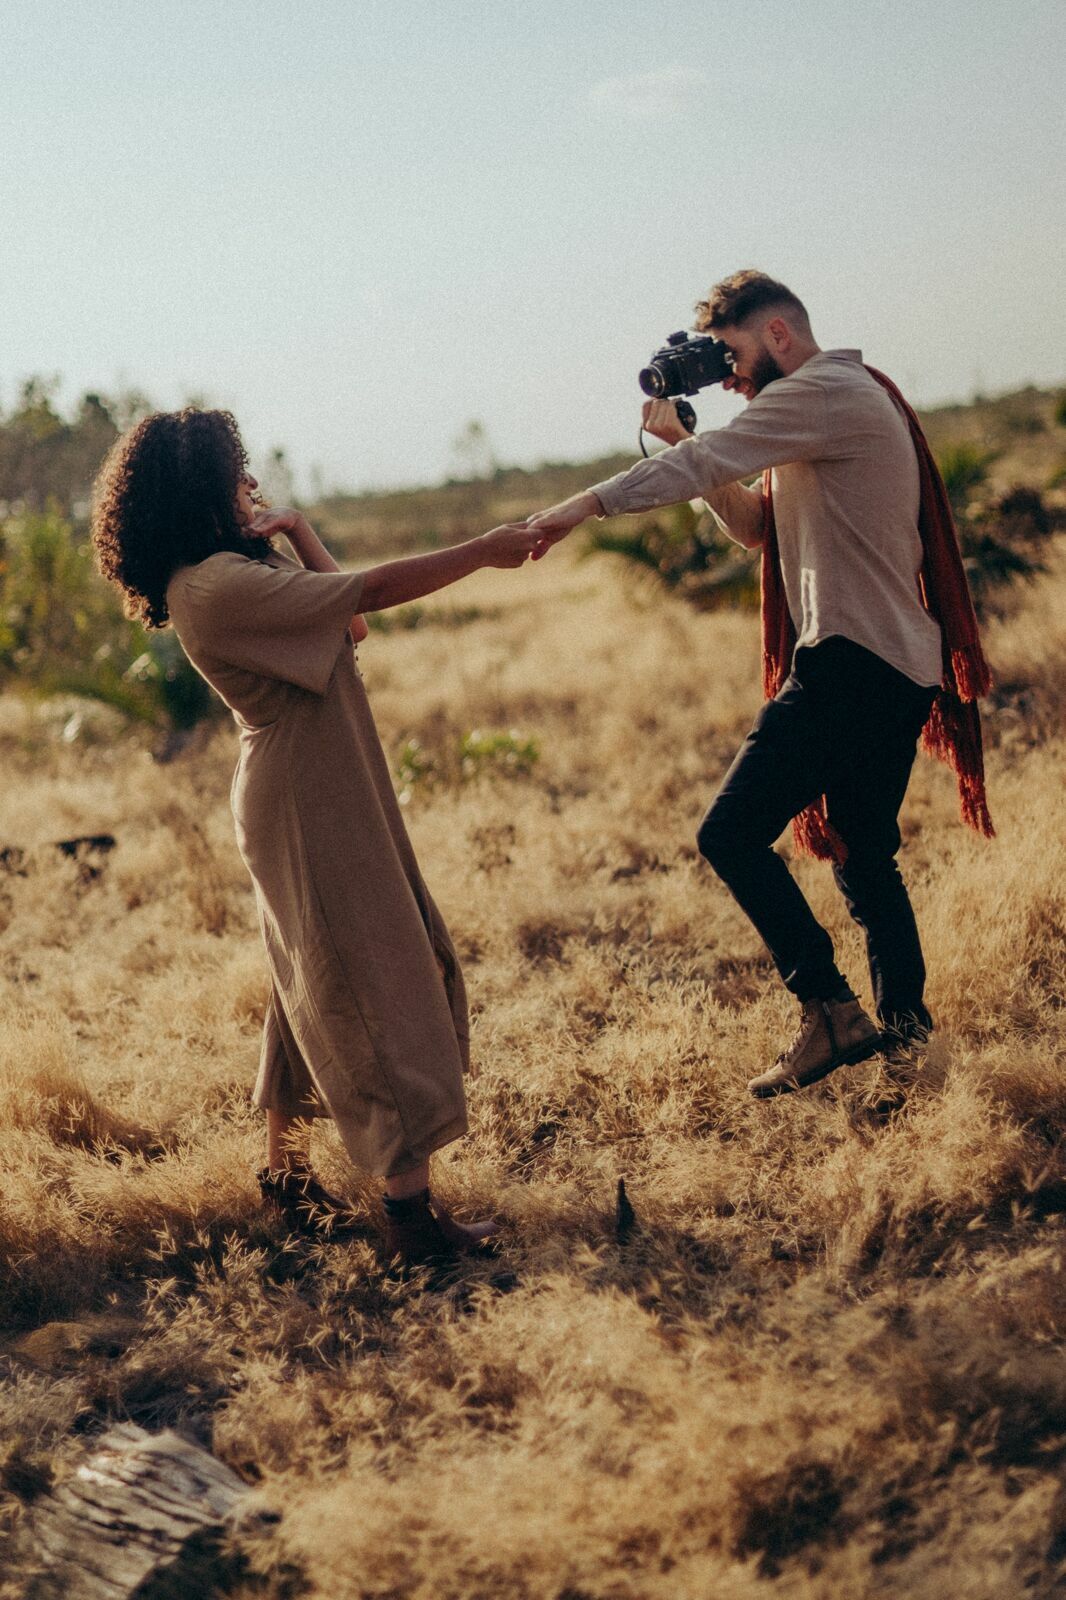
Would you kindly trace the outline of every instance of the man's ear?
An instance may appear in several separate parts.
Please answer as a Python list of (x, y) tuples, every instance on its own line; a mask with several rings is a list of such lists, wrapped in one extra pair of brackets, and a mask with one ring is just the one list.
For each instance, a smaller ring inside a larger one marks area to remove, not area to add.
[(771, 347), (776, 351), (785, 352), (790, 348), (793, 335), (788, 323), (783, 317), (772, 317), (765, 325), (764, 333)]

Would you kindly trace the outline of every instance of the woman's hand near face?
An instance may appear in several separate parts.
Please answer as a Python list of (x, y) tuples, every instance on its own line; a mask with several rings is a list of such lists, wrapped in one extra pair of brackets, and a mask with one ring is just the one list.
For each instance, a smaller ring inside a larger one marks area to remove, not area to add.
[(291, 508), (281, 507), (272, 507), (257, 511), (245, 528), (250, 537), (269, 539), (278, 534), (290, 535), (299, 529), (298, 525), (307, 523), (302, 513)]

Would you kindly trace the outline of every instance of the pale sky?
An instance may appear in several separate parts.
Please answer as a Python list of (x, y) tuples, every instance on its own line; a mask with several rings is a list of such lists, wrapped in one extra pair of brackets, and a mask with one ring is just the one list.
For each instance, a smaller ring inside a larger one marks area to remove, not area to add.
[[(482, 420), (498, 459), (525, 464), (633, 447), (640, 405), (636, 371), (718, 277), (753, 264), (786, 281), (807, 303), (821, 344), (859, 346), (921, 405), (1022, 385), (1066, 383), (1065, 0), (754, 0), (474, 2), (470, 0), (291, 0), (0, 0), (0, 265), (4, 294), (0, 403), (7, 410), (27, 374), (62, 374), (64, 404), (88, 388), (140, 387), (166, 408), (195, 393), (234, 409), (254, 456), (283, 445), (307, 490), (315, 466), (328, 486), (434, 482), (456, 467), (452, 441), (472, 417)], [(739, 403), (714, 390), (696, 403), (704, 427), (725, 419)]]

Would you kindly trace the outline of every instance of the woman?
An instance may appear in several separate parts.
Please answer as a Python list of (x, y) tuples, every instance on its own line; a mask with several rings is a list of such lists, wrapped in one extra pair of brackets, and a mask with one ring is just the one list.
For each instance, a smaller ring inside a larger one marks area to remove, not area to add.
[[(127, 613), (153, 629), (172, 623), (191, 662), (231, 709), (240, 731), (240, 755), (231, 795), (240, 851), (253, 880), (272, 980), (254, 1101), (267, 1111), (267, 1165), (258, 1175), (264, 1198), (304, 1231), (327, 1232), (346, 1209), (316, 1180), (300, 1147), (303, 1118), (330, 1115), (353, 1162), (384, 1178), (388, 1255), (414, 1262), (489, 1248), (494, 1223), (458, 1224), (431, 1195), (429, 1155), (467, 1131), (463, 1076), (468, 1064), (468, 1020), (462, 973), (447, 929), (422, 878), (402, 819), (351, 647), (368, 632), (360, 612), (384, 609), (429, 594), (484, 566), (520, 567), (536, 540), (524, 525), (500, 527), (458, 546), (392, 562), (361, 573), (342, 573), (300, 513), (259, 508), (243, 445), (230, 413), (191, 409), (148, 416), (117, 441), (97, 479), (92, 535), (100, 571), (124, 591)], [(297, 560), (275, 550), (269, 540), (284, 532)]]

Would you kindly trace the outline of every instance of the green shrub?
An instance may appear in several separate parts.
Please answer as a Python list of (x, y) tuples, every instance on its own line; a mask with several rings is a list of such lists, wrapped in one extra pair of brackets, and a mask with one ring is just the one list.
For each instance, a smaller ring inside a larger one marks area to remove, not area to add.
[(1056, 398), (1053, 415), (1054, 421), (1057, 426), (1066, 427), (1066, 390), (1063, 390)]
[(175, 633), (171, 630), (149, 632), (144, 635), (145, 649), (125, 670), (124, 680), (136, 682), (143, 686), (153, 707), (172, 730), (185, 730), (214, 715), (222, 715), (222, 706), (190, 663)]
[(425, 751), (417, 738), (410, 738), (402, 747), (395, 768), (395, 775), (399, 788), (400, 803), (406, 803), (416, 787), (432, 784), (438, 774), (438, 766), (432, 756)]
[(23, 688), (42, 695), (75, 694), (111, 705), (127, 716), (167, 730), (187, 728), (216, 711), (218, 703), (190, 665), (174, 633), (148, 632), (124, 616), (119, 598), (97, 575), (89, 542), (55, 509), (10, 518), (0, 526), (0, 684)]
[(1010, 587), (1018, 581), (1031, 582), (1048, 570), (1042, 558), (1042, 545), (1055, 530), (1060, 519), (1045, 503), (1039, 491), (1019, 484), (969, 515), (958, 517), (960, 547), (978, 615), (982, 617), (1003, 613), (1009, 604)]
[(996, 458), (996, 452), (982, 449), (968, 441), (961, 441), (944, 447), (938, 454), (937, 462), (946, 487), (949, 499), (956, 514), (964, 510), (974, 491), (986, 482), (990, 465)]
[(606, 554), (620, 557), (636, 569), (642, 570), (701, 609), (725, 607), (751, 608), (758, 605), (759, 585), (757, 563), (720, 530), (709, 512), (698, 512), (685, 501), (631, 522), (609, 520), (586, 535), (585, 555)]

